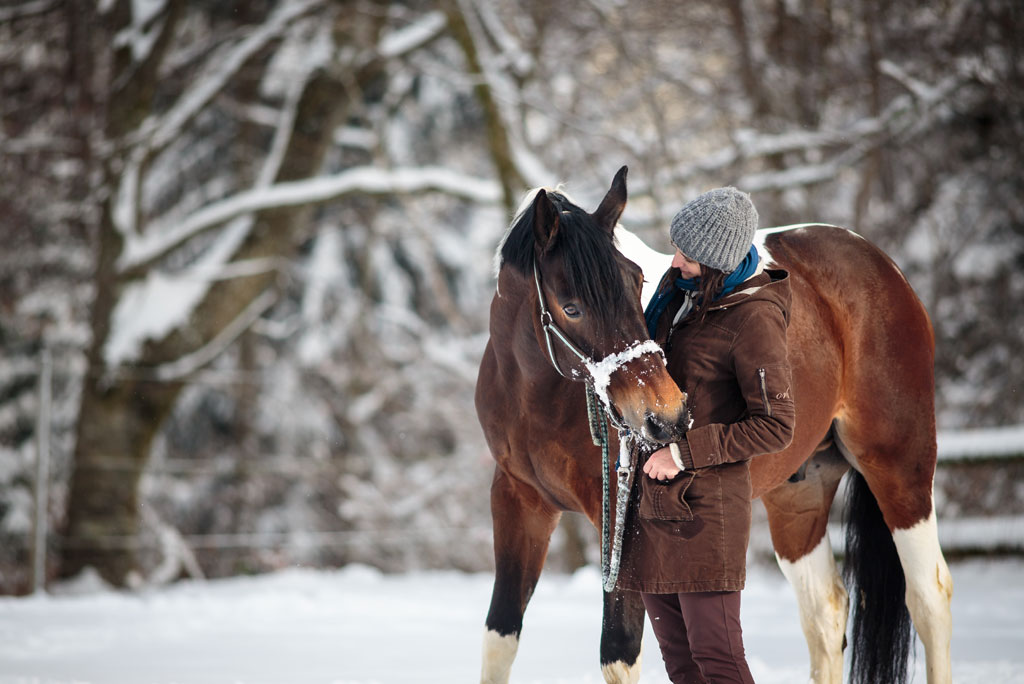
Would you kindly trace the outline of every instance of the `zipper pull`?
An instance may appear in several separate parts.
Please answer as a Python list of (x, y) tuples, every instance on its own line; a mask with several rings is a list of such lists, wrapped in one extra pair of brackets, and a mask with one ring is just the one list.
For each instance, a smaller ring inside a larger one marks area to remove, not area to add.
[(760, 380), (760, 385), (763, 404), (768, 416), (772, 417), (772, 410), (769, 402), (766, 384), (766, 370), (762, 367), (757, 370)]

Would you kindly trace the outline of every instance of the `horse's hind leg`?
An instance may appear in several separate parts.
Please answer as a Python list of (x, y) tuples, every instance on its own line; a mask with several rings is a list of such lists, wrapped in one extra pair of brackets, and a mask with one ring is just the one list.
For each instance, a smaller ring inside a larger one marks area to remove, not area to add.
[(551, 535), (560, 517), (560, 512), (548, 503), (531, 487), (510, 477), (500, 469), (496, 469), (491, 491), (491, 503), (494, 533), (495, 579), (490, 606), (486, 620), (481, 677), (482, 684), (506, 684), (518, 647), (525, 609), (539, 578), (547, 552)]
[(849, 450), (874, 497), (893, 538), (906, 583), (905, 600), (912, 622), (925, 649), (927, 684), (948, 684), (951, 680), (950, 645), (952, 629), (951, 602), (953, 582), (939, 544), (932, 491), (932, 470), (918, 467), (918, 460), (906, 458), (908, 454), (934, 454), (934, 434), (928, 421), (917, 421), (915, 429), (906, 423), (899, 435), (893, 435), (889, 447), (864, 448), (864, 444), (880, 444), (878, 431), (872, 431), (870, 440), (850, 427), (839, 430), (844, 449)]
[(951, 681), (950, 662), (950, 645), (952, 626), (950, 603), (952, 595), (952, 579), (939, 546), (934, 507), (928, 517), (907, 529), (898, 529), (893, 532), (894, 541), (903, 567), (907, 585), (906, 601), (912, 619), (926, 652), (927, 680), (929, 684), (945, 684)]
[(828, 514), (839, 482), (849, 466), (834, 449), (830, 448), (812, 457), (801, 470), (799, 479), (794, 478), (762, 496), (767, 511), (773, 544), (779, 566), (796, 593), (802, 628), (809, 648), (812, 684), (841, 684), (843, 677), (843, 648), (848, 609), (848, 595), (838, 573), (827, 531)]

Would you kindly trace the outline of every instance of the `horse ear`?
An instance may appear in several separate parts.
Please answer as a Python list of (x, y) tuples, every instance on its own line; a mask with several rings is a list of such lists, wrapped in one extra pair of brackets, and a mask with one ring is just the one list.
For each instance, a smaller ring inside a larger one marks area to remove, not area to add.
[(626, 205), (627, 197), (626, 178), (628, 167), (623, 165), (616, 174), (608, 191), (597, 209), (592, 215), (596, 222), (610, 232), (613, 231)]
[(539, 189), (532, 206), (536, 253), (538, 257), (542, 256), (554, 246), (559, 229), (559, 216), (557, 210), (544, 189)]

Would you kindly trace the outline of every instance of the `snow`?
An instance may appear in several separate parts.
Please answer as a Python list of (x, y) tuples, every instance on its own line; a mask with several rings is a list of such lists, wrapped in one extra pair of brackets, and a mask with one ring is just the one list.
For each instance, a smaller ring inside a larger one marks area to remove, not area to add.
[(332, 47), (329, 33), (330, 25), (311, 19), (297, 22), (288, 32), (280, 48), (274, 53), (260, 83), (260, 93), (267, 98), (287, 98), (296, 87), (302, 88), (312, 71), (328, 63), (332, 56)]
[[(0, 684), (203, 684), (207, 683), (374, 684), (478, 681), (484, 620), (491, 592), (492, 575), (437, 571), (387, 576), (362, 565), (335, 571), (292, 569), (265, 576), (209, 581), (191, 581), (133, 594), (97, 588), (95, 579), (65, 587), (65, 593), (0, 600)], [(952, 565), (956, 590), (954, 595), (953, 678), (959, 684), (1024, 683), (1024, 585), (1020, 581), (1024, 560), (972, 561)], [(599, 684), (598, 648), (601, 619), (600, 571), (590, 565), (572, 575), (543, 575), (526, 614), (522, 641), (512, 673), (513, 684)], [(748, 660), (758, 684), (780, 684), (806, 680), (808, 663), (792, 590), (774, 567), (753, 566), (743, 598), (743, 619)], [(649, 626), (645, 638), (643, 684), (667, 683)], [(923, 649), (918, 644), (913, 682), (925, 682)]]
[(308, 280), (309, 284), (301, 302), (302, 333), (298, 345), (298, 356), (303, 365), (310, 367), (328, 358), (334, 341), (330, 327), (323, 324), (325, 308), (330, 288), (339, 287), (345, 274), (342, 269), (343, 249), (341, 229), (335, 225), (324, 229), (319, 233), (309, 260)]
[(612, 407), (607, 391), (612, 374), (627, 363), (646, 354), (657, 354), (663, 361), (664, 357), (661, 347), (652, 340), (637, 340), (625, 349), (621, 351), (610, 355), (599, 361), (585, 359), (584, 362), (593, 380), (594, 391), (601, 400), (606, 410), (610, 412)]
[(104, 349), (104, 357), (109, 367), (137, 358), (141, 352), (142, 345), (146, 339), (159, 339), (187, 321), (194, 307), (206, 292), (207, 288), (202, 282), (186, 281), (157, 272), (150, 272), (145, 279), (127, 286), (114, 311), (112, 332)]
[(134, 62), (141, 62), (147, 58), (162, 29), (162, 23), (153, 21), (164, 9), (166, 0), (132, 0), (132, 21), (131, 25), (118, 33), (114, 39), (115, 46), (130, 45)]
[(222, 276), (221, 269), (247, 235), (251, 221), (246, 217), (241, 217), (228, 224), (214, 243), (189, 270), (174, 275), (154, 270), (149, 271), (145, 278), (127, 285), (112, 315), (113, 323), (110, 335), (104, 348), (104, 357), (107, 365), (112, 367), (139, 357), (144, 342), (148, 339), (158, 340), (188, 322), (195, 307), (206, 294), (212, 282)]

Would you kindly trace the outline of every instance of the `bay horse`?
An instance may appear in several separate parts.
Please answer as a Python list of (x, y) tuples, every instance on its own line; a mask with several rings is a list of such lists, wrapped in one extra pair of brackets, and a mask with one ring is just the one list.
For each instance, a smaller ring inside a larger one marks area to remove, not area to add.
[[(846, 624), (851, 605), (827, 535), (828, 513), (842, 477), (850, 471), (844, 573), (854, 595), (850, 680), (859, 684), (904, 682), (914, 626), (925, 648), (928, 684), (951, 682), (950, 656), (952, 579), (939, 546), (932, 492), (936, 453), (934, 406), (934, 336), (926, 311), (895, 264), (873, 244), (845, 229), (816, 223), (758, 231), (755, 241), (766, 265), (789, 271), (793, 298), (788, 338), (797, 418), (794, 438), (787, 450), (751, 460), (753, 496), (764, 501), (778, 564), (796, 592), (802, 626), (810, 653), (811, 681), (820, 684), (842, 683)], [(624, 166), (595, 212), (588, 215), (559, 190), (537, 189), (528, 193), (496, 254), (498, 287), (490, 308), (490, 336), (480, 367), (475, 399), (478, 416), (496, 465), (491, 491), (496, 576), (485, 631), (481, 682), (507, 683), (518, 645), (525, 609), (541, 572), (552, 533), (563, 511), (583, 512), (600, 530), (602, 467), (598, 449), (591, 440), (584, 387), (599, 359), (608, 359), (605, 400), (612, 415), (631, 430), (658, 444), (681, 440), (687, 426), (686, 397), (668, 375), (662, 358), (651, 349), (643, 320), (644, 284), (658, 283), (672, 256), (655, 253), (617, 224), (627, 199)], [(600, 660), (606, 683), (638, 682), (644, 610), (638, 593), (615, 590), (605, 593)]]

